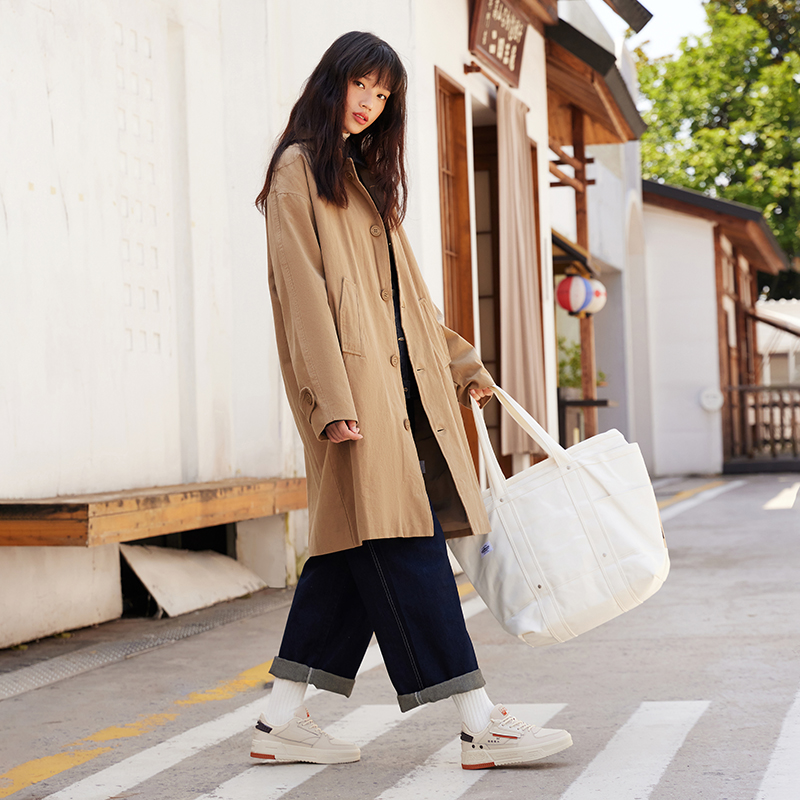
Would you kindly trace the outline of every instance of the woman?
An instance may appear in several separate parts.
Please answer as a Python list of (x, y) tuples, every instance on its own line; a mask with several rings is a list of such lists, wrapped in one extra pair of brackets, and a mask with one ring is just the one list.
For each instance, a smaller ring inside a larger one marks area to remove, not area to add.
[(572, 744), (568, 733), (526, 725), (489, 700), (466, 628), (446, 550), (445, 537), (487, 532), (489, 528), (460, 415), (459, 403), (488, 402), (493, 382), (471, 345), (441, 324), (402, 228), (407, 188), (404, 165), (406, 72), (393, 48), (370, 33), (351, 32), (334, 42), (309, 78), (274, 152), (257, 205), (267, 218), (270, 287), (279, 354), (288, 399), (305, 448), (309, 504), (309, 557), (298, 584), (279, 653), (270, 670), (275, 678), (266, 709), (256, 726), (251, 751), (253, 758), (338, 764), (360, 759), (359, 747), (332, 738), (315, 725), (302, 704), (308, 683), (347, 696), (374, 631), (402, 710), (452, 696), (462, 717), (462, 766), (481, 768), (542, 758)]

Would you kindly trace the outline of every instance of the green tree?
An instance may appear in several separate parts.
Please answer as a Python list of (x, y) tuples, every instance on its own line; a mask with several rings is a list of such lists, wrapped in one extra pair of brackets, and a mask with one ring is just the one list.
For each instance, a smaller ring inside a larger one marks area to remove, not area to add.
[[(642, 164), (644, 177), (702, 191), (709, 195), (760, 207), (784, 250), (792, 257), (800, 256), (800, 57), (792, 46), (798, 31), (788, 24), (783, 32), (771, 32), (760, 16), (743, 13), (749, 5), (763, 6), (764, 19), (769, 22), (773, 7), (795, 5), (774, 0), (731, 0), (706, 3), (708, 30), (699, 37), (686, 37), (675, 56), (651, 60), (640, 47), (637, 52), (641, 90), (649, 108), (642, 114), (649, 127), (642, 139)], [(762, 277), (762, 286), (771, 296), (800, 297), (800, 274)]]
[(749, 15), (766, 29), (769, 39), (772, 57), (777, 60), (782, 60), (789, 52), (800, 53), (800, 0), (714, 0), (714, 5), (723, 7), (734, 13)]

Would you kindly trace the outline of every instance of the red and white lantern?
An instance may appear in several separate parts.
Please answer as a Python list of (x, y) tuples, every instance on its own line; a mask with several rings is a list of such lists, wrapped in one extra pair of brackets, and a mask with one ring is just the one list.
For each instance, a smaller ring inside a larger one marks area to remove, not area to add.
[(562, 280), (558, 287), (556, 296), (558, 304), (571, 314), (576, 315), (582, 312), (586, 314), (593, 314), (602, 309), (606, 302), (607, 297), (605, 288), (600, 281), (587, 279), (580, 276), (568, 276)]

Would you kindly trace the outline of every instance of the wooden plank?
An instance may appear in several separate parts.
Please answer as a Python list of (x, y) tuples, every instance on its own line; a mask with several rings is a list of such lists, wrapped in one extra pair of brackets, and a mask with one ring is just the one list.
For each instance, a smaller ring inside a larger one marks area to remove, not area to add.
[[(563, 185), (568, 186), (581, 193), (585, 192), (585, 186), (575, 178), (571, 177), (558, 168), (551, 160), (549, 163), (549, 171), (562, 182)], [(552, 187), (555, 184), (551, 184)]]
[(262, 479), (242, 478), (217, 482), (131, 490), (109, 493), (57, 498), (57, 503), (47, 500), (0, 501), (0, 546), (32, 546), (51, 545), (92, 546), (113, 542), (121, 542), (269, 516), (307, 507), (306, 479)]
[(128, 513), (173, 503), (180, 503), (225, 501), (225, 498), (246, 496), (273, 495), (279, 479), (250, 479), (242, 480), (180, 485), (168, 487), (155, 487), (148, 490), (133, 490), (129, 492), (92, 496), (89, 505), (89, 517)]
[[(574, 168), (580, 168), (582, 165), (576, 158), (566, 153), (552, 137), (549, 138), (549, 147), (559, 158), (565, 165), (568, 165)], [(589, 163), (590, 159), (587, 159), (587, 163)]]
[(277, 514), (278, 497), (284, 511), (306, 507), (305, 480), (301, 488), (288, 486), (286, 481), (269, 481), (250, 486), (236, 486), (225, 490), (211, 489), (139, 499), (135, 507), (130, 508), (130, 501), (115, 501), (109, 504), (99, 504), (90, 511), (88, 545), (126, 541), (269, 516)]
[(624, 116), (621, 112), (618, 105), (605, 81), (598, 73), (592, 76), (592, 82), (596, 92), (603, 104), (607, 113), (607, 117), (611, 122), (616, 133), (621, 143), (636, 140), (637, 138)]
[(87, 504), (46, 504), (40, 507), (35, 507), (24, 501), (0, 501), (0, 546), (57, 545), (84, 545), (87, 524), (88, 510)]
[[(582, 377), (582, 398), (589, 401), (597, 399), (596, 380), (596, 362), (594, 324), (592, 316), (581, 316), (580, 322), (581, 363)], [(573, 156), (578, 165), (575, 169), (575, 179), (584, 186), (587, 180), (586, 167), (585, 136), (585, 115), (581, 109), (572, 107), (572, 142)], [(576, 234), (577, 244), (589, 253), (589, 243), (588, 201), (585, 191), (575, 193), (576, 221)], [(583, 409), (584, 419), (584, 435), (587, 440), (598, 433), (598, 422), (597, 407), (588, 406)]]
[[(718, 351), (720, 374), (720, 386), (724, 388), (730, 386), (727, 327), (727, 321), (722, 300), (724, 293), (724, 276), (723, 261), (726, 257), (722, 244), (722, 233), (719, 226), (715, 226), (714, 231), (715, 274), (717, 309)], [(723, 460), (728, 462), (733, 456), (734, 452), (733, 429), (733, 392), (727, 392), (722, 412)]]
[(87, 524), (86, 520), (54, 520), (44, 521), (33, 519), (2, 519), (0, 523), (0, 546), (82, 546), (86, 544), (86, 536)]
[(585, 135), (585, 144), (623, 143), (636, 138), (602, 76), (563, 47), (549, 39), (546, 44), (546, 63), (548, 98), (548, 114), (551, 139), (561, 144), (567, 144), (570, 140), (567, 134), (568, 122), (564, 117), (570, 104), (579, 107), (588, 117)]

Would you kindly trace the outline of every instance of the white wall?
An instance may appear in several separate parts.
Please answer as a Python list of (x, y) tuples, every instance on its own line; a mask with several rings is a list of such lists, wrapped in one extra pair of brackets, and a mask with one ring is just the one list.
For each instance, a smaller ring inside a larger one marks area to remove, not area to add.
[(209, 1), (166, 5), (109, 3), (74, 5), (54, 1), (51, 12), (30, 1), (0, 7), (0, 58), (6, 79), (0, 88), (0, 132), (4, 141), (0, 188), (5, 211), (0, 246), (5, 288), (0, 298), (0, 491), (4, 497), (36, 497), (215, 479), (241, 474), (270, 475), (283, 472), (281, 447), (275, 447), (281, 415), (265, 273), (263, 224), (251, 203), (260, 186), (269, 126), (266, 4), (253, 1), (233, 5)]
[(118, 544), (110, 544), (89, 548), (67, 547), (0, 547), (0, 649), (65, 630), (92, 625), (119, 617), (122, 612), (119, 554)]
[(653, 466), (656, 475), (719, 473), (722, 468), (722, 433), (720, 412), (705, 411), (700, 405), (700, 393), (707, 388), (720, 389), (713, 223), (688, 215), (646, 205), (644, 214), (647, 274), (647, 297), (632, 298), (633, 303), (644, 303), (648, 320), (649, 354), (653, 391), (652, 404)]

